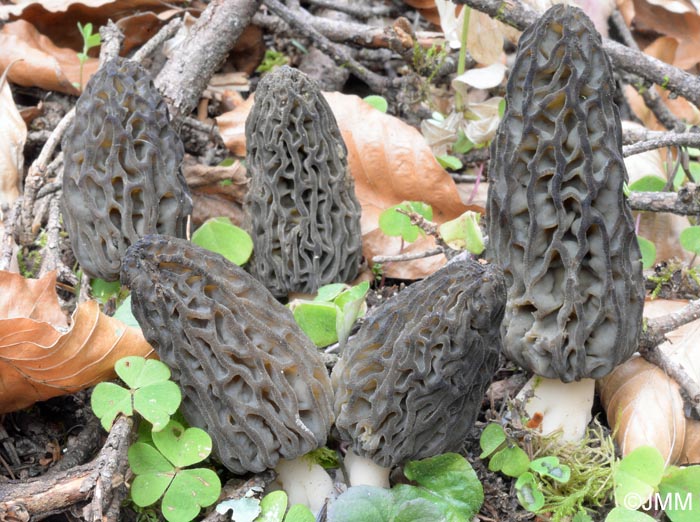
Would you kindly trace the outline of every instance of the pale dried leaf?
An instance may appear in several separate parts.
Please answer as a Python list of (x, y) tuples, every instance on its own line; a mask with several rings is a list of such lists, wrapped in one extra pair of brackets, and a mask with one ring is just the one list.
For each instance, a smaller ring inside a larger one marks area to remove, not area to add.
[(494, 137), (501, 119), (499, 112), (499, 106), (503, 98), (499, 97), (493, 97), (481, 103), (470, 103), (467, 108), (474, 118), (465, 122), (464, 132), (467, 138), (477, 145), (489, 143)]
[(690, 2), (683, 0), (646, 0), (647, 3), (661, 7), (666, 10), (672, 13), (680, 14), (687, 13), (692, 13), (696, 12), (695, 7)]
[(467, 38), (467, 50), (476, 62), (485, 65), (493, 64), (501, 58), (503, 47), (504, 36), (501, 30), (502, 25), (486, 14), (472, 8), (470, 15)]
[(24, 162), (24, 146), (27, 135), (27, 127), (14, 102), (8, 81), (0, 82), (0, 205), (12, 205), (19, 196)]
[(497, 86), (504, 80), (506, 68), (502, 63), (493, 63), (483, 68), (473, 68), (454, 78), (452, 85), (456, 88), (456, 84), (464, 84), (477, 89), (489, 89)]
[[(336, 118), (348, 150), (348, 162), (355, 181), (355, 192), (362, 206), (363, 253), (368, 260), (378, 255), (393, 255), (398, 252), (395, 243), (384, 236), (377, 239), (379, 214), (385, 209), (407, 200), (423, 201), (433, 206), (433, 221), (440, 223), (457, 217), (467, 210), (484, 210), (479, 208), (465, 206), (461, 201), (454, 182), (449, 175), (439, 164), (419, 132), (399, 119), (376, 110), (358, 97), (336, 93), (323, 93)], [(244, 123), (251, 106), (250, 97), (245, 104), (217, 118), (219, 129), (227, 147), (237, 155), (244, 152)], [(433, 272), (436, 266), (444, 264), (444, 259), (439, 257), (395, 264), (385, 266), (385, 274), (390, 277), (409, 279), (422, 278)], [(410, 247), (422, 249), (423, 245)]]
[(48, 323), (26, 318), (0, 319), (0, 413), (14, 411), (53, 397), (78, 391), (116, 377), (113, 367), (118, 359), (129, 355), (150, 356), (153, 350), (139, 330), (101, 313), (96, 301), (81, 303), (73, 316), (71, 329), (64, 333), (58, 330)]
[[(600, 396), (611, 427), (617, 430), (616, 439), (624, 455), (640, 446), (652, 445), (660, 451), (668, 463), (677, 463), (689, 457), (683, 457), (684, 453), (693, 454), (684, 450), (688, 422), (684, 414), (683, 403), (677, 383), (666, 375), (662, 370), (639, 357), (634, 357), (614, 370), (610, 375), (598, 381)], [(699, 354), (696, 348), (700, 332), (700, 319), (682, 327), (668, 335), (669, 341), (661, 345), (660, 349), (680, 363), (695, 376), (700, 368)], [(645, 317), (656, 317), (674, 312), (685, 306), (688, 302), (660, 300), (646, 302)], [(693, 445), (690, 437), (689, 448)], [(693, 453), (697, 456), (698, 448)]]
[(66, 315), (61, 309), (55, 289), (56, 283), (56, 272), (49, 272), (40, 279), (27, 279), (16, 273), (4, 271), (0, 271), (0, 319), (25, 318), (32, 319), (39, 322), (45, 322), (57, 328), (66, 328), (68, 323)]

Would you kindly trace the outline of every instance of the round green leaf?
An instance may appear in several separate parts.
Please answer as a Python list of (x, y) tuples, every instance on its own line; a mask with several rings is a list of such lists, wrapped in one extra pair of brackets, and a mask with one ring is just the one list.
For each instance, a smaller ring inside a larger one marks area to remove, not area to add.
[(443, 155), (435, 157), (438, 162), (443, 168), (451, 170), (459, 170), (463, 168), (463, 164), (460, 159), (454, 156), (450, 155)]
[(637, 236), (638, 244), (642, 255), (642, 259), (643, 269), (651, 268), (654, 264), (656, 257), (656, 248), (654, 243), (640, 236)]
[(416, 240), (419, 234), (423, 233), (419, 227), (411, 224), (409, 217), (395, 210), (399, 208), (405, 211), (412, 211), (422, 216), (428, 220), (432, 220), (432, 207), (426, 203), (411, 201), (407, 201), (392, 207), (382, 212), (379, 217), (379, 227), (385, 235), (392, 236), (401, 236), (406, 242), (412, 242)]
[(128, 459), (130, 468), (135, 475), (166, 473), (172, 472), (174, 469), (173, 465), (155, 448), (151, 445), (140, 442), (136, 442), (129, 447), (128, 452)]
[(131, 295), (128, 295), (114, 313), (113, 318), (117, 319), (126, 325), (141, 330), (140, 325), (134, 316), (131, 307)]
[(405, 465), (404, 472), (407, 478), (416, 482), (437, 496), (442, 498), (467, 519), (469, 519), (479, 511), (484, 500), (483, 487), (471, 465), (463, 456), (455, 453), (447, 453), (416, 461), (410, 461)]
[(560, 483), (565, 483), (569, 481), (571, 474), (571, 470), (569, 466), (561, 464), (560, 463), (558, 458), (553, 456), (547, 456), (536, 459), (530, 463), (530, 469), (538, 473), (542, 476), (547, 476)]
[(260, 503), (261, 513), (255, 522), (282, 522), (287, 509), (288, 499), (287, 495), (284, 491), (280, 490), (278, 491), (274, 491), (264, 496)]
[(152, 384), (167, 381), (171, 375), (170, 369), (163, 362), (153, 359), (148, 359), (138, 356), (129, 356), (118, 360), (114, 367), (117, 374), (130, 388), (135, 389), (143, 387)]
[(90, 285), (92, 296), (102, 303), (106, 302), (111, 298), (119, 295), (121, 288), (121, 283), (118, 281), (110, 282), (97, 278), (91, 279)]
[[(391, 518), (392, 522), (436, 522), (444, 520), (454, 520), (445, 516), (439, 505), (434, 503), (427, 499), (423, 498), (417, 498), (403, 502), (397, 506)], [(468, 520), (458, 518), (455, 520)]]
[(489, 462), (489, 469), (492, 471), (500, 471), (506, 475), (513, 477), (518, 477), (527, 471), (530, 461), (526, 453), (519, 447), (514, 445), (497, 451), (491, 458)]
[(545, 500), (544, 496), (537, 486), (537, 482), (532, 474), (528, 472), (525, 472), (518, 477), (515, 486), (518, 499), (521, 505), (530, 512), (538, 512), (544, 505)]
[(315, 517), (309, 508), (304, 505), (300, 504), (296, 504), (291, 506), (283, 522), (315, 522), (316, 518)]
[(178, 408), (181, 402), (181, 391), (176, 383), (169, 381), (152, 384), (139, 389), (134, 392), (134, 408), (145, 419), (151, 423), (154, 432), (160, 431), (168, 424), (171, 415), (173, 415)]
[(210, 455), (212, 448), (212, 441), (210, 436), (203, 430), (193, 427), (185, 430), (182, 425), (172, 419), (162, 431), (152, 433), (154, 443), (157, 449), (175, 466), (181, 468), (200, 462)]
[(173, 480), (163, 498), (162, 507), (162, 513), (168, 522), (188, 522), (193, 519), (199, 514), (201, 507), (206, 507), (215, 503), (221, 492), (221, 483), (216, 473), (208, 469), (198, 468), (192, 469), (180, 470)]
[(225, 217), (210, 218), (196, 230), (192, 235), (192, 243), (212, 251), (220, 254), (232, 262), (240, 266), (246, 263), (250, 257), (253, 249), (253, 243), (251, 237), (242, 229), (234, 225), (229, 218)]
[(506, 435), (501, 425), (495, 423), (491, 423), (485, 427), (480, 438), (480, 445), (482, 452), (479, 457), (483, 459), (489, 456), (501, 446), (506, 440)]
[(371, 105), (373, 107), (381, 112), (386, 113), (388, 109), (388, 103), (386, 99), (381, 96), (377, 95), (369, 95), (364, 98), (364, 101)]
[(632, 510), (638, 509), (649, 497), (655, 491), (661, 480), (665, 465), (664, 460), (658, 449), (650, 446), (642, 446), (632, 451), (618, 463), (613, 475), (615, 486), (614, 492), (616, 505)]
[(349, 286), (343, 283), (332, 283), (319, 287), (317, 294), (313, 301), (316, 302), (332, 302), (336, 297), (349, 288)]
[(680, 243), (683, 248), (688, 251), (694, 254), (700, 254), (700, 226), (690, 226), (683, 230), (680, 235)]
[(169, 473), (160, 473), (137, 475), (133, 480), (130, 491), (132, 499), (137, 506), (144, 507), (154, 504), (157, 500), (161, 498), (171, 482), (175, 473), (171, 472)]
[(666, 185), (666, 180), (658, 176), (652, 175), (646, 175), (637, 180), (629, 185), (629, 190), (640, 192), (654, 192), (663, 191)]
[(115, 419), (120, 412), (129, 417), (133, 415), (132, 398), (130, 391), (122, 387), (112, 383), (106, 382), (101, 382), (94, 389), (91, 398), (91, 406), (95, 415), (100, 419), (101, 423), (105, 430), (109, 431)]
[(394, 506), (394, 498), (390, 490), (369, 486), (356, 486), (350, 488), (330, 504), (327, 513), (327, 522), (391, 522), (391, 516)]
[(669, 469), (663, 477), (659, 487), (660, 501), (665, 502), (665, 512), (672, 522), (695, 522), (700, 520), (700, 466), (696, 465), (682, 468), (673, 467)]
[(316, 302), (301, 302), (296, 304), (293, 310), (293, 315), (297, 323), (306, 334), (314, 343), (317, 347), (324, 347), (334, 343), (338, 340), (336, 325), (336, 320), (337, 316), (340, 312), (339, 308), (333, 303)]

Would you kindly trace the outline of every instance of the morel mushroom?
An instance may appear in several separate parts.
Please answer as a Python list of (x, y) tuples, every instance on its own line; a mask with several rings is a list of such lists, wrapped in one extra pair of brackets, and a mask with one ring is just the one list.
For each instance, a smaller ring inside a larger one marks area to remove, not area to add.
[(170, 125), (166, 105), (145, 70), (137, 63), (119, 58), (108, 62), (92, 76), (76, 104), (76, 117), (63, 138), (64, 164), (63, 187), (63, 217), (76, 258), (85, 273), (111, 282), (119, 278), (120, 264), (128, 246), (144, 235), (154, 233), (185, 237), (187, 218), (192, 209), (191, 197), (180, 168), (184, 150), (181, 140)]
[(354, 183), (348, 169), (346, 148), (331, 109), (317, 86), (300, 71), (287, 67), (282, 67), (264, 77), (255, 91), (255, 102), (246, 122), (247, 164), (250, 180), (247, 205), (255, 251), (249, 269), (278, 298), (292, 291), (312, 293), (325, 283), (349, 281), (356, 276), (361, 259), (360, 207), (354, 193)]
[[(581, 381), (576, 387), (592, 402), (594, 379), (608, 374), (614, 367), (629, 358), (636, 349), (641, 327), (644, 296), (641, 259), (631, 212), (622, 190), (627, 177), (622, 155), (621, 122), (613, 98), (614, 85), (611, 65), (591, 20), (578, 8), (556, 4), (522, 34), (513, 68), (507, 86), (507, 108), (491, 148), (490, 180), (488, 200), (489, 256), (504, 269), (508, 290), (506, 313), (501, 328), (504, 352), (510, 359), (544, 378), (566, 382)], [(580, 426), (563, 426), (573, 438), (583, 434), (587, 421)], [(581, 401), (572, 392), (557, 392), (559, 402), (568, 395), (573, 405)]]
[[(331, 376), (335, 392), (336, 426), (342, 440), (350, 442), (352, 451), (386, 470), (376, 483), (386, 486), (390, 468), (410, 459), (420, 459), (460, 448), (480, 409), (482, 398), (498, 365), (500, 349), (499, 325), (503, 316), (506, 294), (503, 276), (498, 268), (467, 259), (456, 259), (421, 282), (413, 284), (383, 305), (365, 321), (356, 336), (350, 340)], [(351, 476), (350, 482), (356, 486), (358, 482)]]
[(243, 270), (220, 256), (179, 239), (154, 235), (144, 237), (128, 249), (122, 268), (122, 282), (132, 290), (132, 309), (147, 339), (171, 370), (183, 393), (182, 412), (189, 423), (204, 429), (212, 436), (215, 453), (224, 465), (234, 473), (259, 472), (276, 465), (280, 458), (293, 459), (325, 444), (333, 419), (330, 379), (318, 352), (296, 324), (290, 311), (275, 300), (265, 287)]

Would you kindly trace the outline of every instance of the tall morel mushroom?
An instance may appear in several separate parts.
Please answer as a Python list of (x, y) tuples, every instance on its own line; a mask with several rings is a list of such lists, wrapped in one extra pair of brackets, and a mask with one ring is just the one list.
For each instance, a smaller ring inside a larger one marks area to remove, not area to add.
[(119, 278), (120, 264), (128, 246), (144, 235), (154, 233), (185, 237), (187, 218), (192, 209), (191, 197), (180, 168), (184, 150), (181, 140), (170, 124), (166, 106), (147, 72), (137, 63), (118, 58), (108, 62), (92, 76), (76, 104), (76, 118), (63, 137), (62, 146), (64, 153), (63, 198), (63, 217), (76, 258), (85, 272), (91, 276), (113, 281)]
[(247, 205), (254, 248), (250, 270), (275, 296), (282, 297), (291, 291), (312, 292), (326, 283), (349, 281), (356, 276), (361, 259), (360, 207), (354, 193), (354, 183), (348, 169), (346, 148), (331, 110), (316, 84), (299, 71), (288, 67), (283, 67), (263, 77), (255, 92), (255, 103), (246, 121), (247, 167), (250, 177)]
[(280, 458), (293, 459), (324, 444), (333, 420), (331, 387), (327, 371), (315, 347), (296, 324), (290, 311), (275, 300), (265, 287), (242, 269), (218, 255), (176, 238), (155, 235), (144, 237), (129, 248), (122, 267), (122, 282), (132, 290), (132, 309), (147, 339), (171, 370), (183, 393), (182, 412), (189, 423), (207, 430), (214, 443), (214, 452), (225, 466), (234, 473), (259, 472), (276, 465)]
[(644, 297), (641, 260), (631, 212), (622, 190), (627, 177), (622, 155), (621, 124), (613, 98), (614, 85), (611, 65), (591, 20), (578, 8), (556, 4), (521, 35), (516, 60), (507, 85), (507, 108), (492, 146), (489, 172), (488, 219), (490, 257), (503, 268), (508, 287), (508, 299), (501, 329), (504, 353), (515, 362), (542, 377), (566, 382), (588, 380), (584, 387), (592, 400), (593, 379), (602, 377), (635, 352), (640, 332)]
[[(459, 450), (480, 409), (482, 398), (498, 366), (500, 347), (499, 325), (503, 316), (506, 295), (503, 277), (498, 267), (484, 265), (472, 260), (455, 260), (423, 281), (413, 284), (376, 310), (364, 323), (355, 337), (351, 338), (331, 377), (335, 392), (336, 426), (341, 439), (351, 443), (351, 450), (357, 455), (371, 460), (386, 472), (379, 484), (387, 485), (389, 469), (407, 460), (424, 458), (445, 452)], [(358, 483), (350, 469), (351, 483)]]

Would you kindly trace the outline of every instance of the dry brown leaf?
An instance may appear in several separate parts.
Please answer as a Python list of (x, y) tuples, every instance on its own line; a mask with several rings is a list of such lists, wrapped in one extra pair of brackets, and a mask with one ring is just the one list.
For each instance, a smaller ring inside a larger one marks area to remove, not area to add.
[[(39, 33), (34, 26), (23, 20), (5, 24), (0, 31), (0, 69), (4, 70), (13, 61), (20, 58), (24, 61), (15, 64), (11, 69), (8, 76), (12, 82), (25, 86), (35, 86), (47, 90), (59, 91), (68, 94), (77, 95), (80, 91), (72, 84), (80, 81), (80, 64), (75, 50), (54, 45), (49, 38)], [(98, 67), (98, 60), (90, 57), (84, 66), (83, 84)]]
[[(91, 23), (95, 26), (95, 31), (111, 19), (115, 22), (131, 15), (139, 16), (147, 11), (161, 13), (171, 10), (173, 6), (186, 4), (178, 0), (167, 2), (160, 0), (43, 0), (18, 2), (15, 6), (0, 6), (0, 19), (12, 21), (19, 19), (29, 22), (41, 33), (48, 37), (59, 47), (68, 47), (78, 50), (82, 48), (82, 39), (77, 28), (78, 21), (82, 24)], [(134, 29), (138, 29), (130, 23), (128, 27)], [(125, 32), (128, 40), (130, 34)], [(148, 24), (154, 23), (149, 19)]]
[(15, 273), (0, 272), (0, 392), (0, 413), (13, 411), (52, 397), (74, 392), (115, 377), (113, 367), (117, 360), (128, 355), (150, 356), (153, 351), (139, 330), (101, 313), (96, 301), (83, 302), (73, 315), (71, 328), (67, 329), (66, 317), (60, 308), (55, 291), (55, 274), (51, 273), (38, 280), (28, 280)]
[(404, 3), (418, 10), (422, 16), (435, 25), (440, 26), (440, 19), (437, 7), (436, 8), (434, 0), (404, 0)]
[[(378, 228), (379, 214), (386, 209), (407, 200), (423, 201), (433, 206), (433, 221), (440, 223), (455, 218), (470, 209), (483, 212), (482, 208), (465, 206), (461, 201), (454, 182), (446, 171), (440, 166), (420, 133), (399, 119), (376, 110), (358, 97), (339, 93), (324, 93), (335, 116), (347, 147), (350, 170), (355, 180), (355, 191), (362, 208), (363, 253), (368, 260), (378, 255), (396, 255), (400, 249), (400, 239), (385, 237)], [(244, 124), (252, 103), (251, 96), (243, 105), (217, 118), (219, 129), (226, 145), (235, 155), (245, 154)], [(426, 276), (445, 263), (442, 255), (431, 258), (399, 263), (388, 263), (383, 266), (384, 274), (390, 277), (405, 279), (418, 279)], [(401, 252), (420, 251), (434, 247), (432, 238), (423, 238)]]
[[(678, 42), (678, 49), (672, 61), (668, 62), (682, 69), (688, 69), (700, 63), (700, 16), (692, 5), (686, 2), (683, 10), (678, 2), (639, 0), (627, 0), (622, 3), (621, 10), (627, 24), (635, 29), (637, 35), (659, 34), (675, 38)], [(649, 42), (641, 41), (640, 46), (645, 47)]]
[(3, 75), (0, 79), (0, 205), (12, 205), (19, 196), (24, 160), (24, 146), (27, 135), (27, 127), (14, 102), (9, 84)]
[(26, 318), (41, 322), (45, 322), (57, 328), (65, 328), (68, 324), (67, 318), (59, 304), (55, 289), (56, 283), (56, 277), (55, 272), (49, 272), (40, 279), (26, 279), (19, 274), (0, 270), (0, 320), (16, 318)]
[(184, 175), (192, 193), (194, 210), (192, 216), (192, 221), (195, 226), (199, 226), (208, 219), (214, 217), (229, 217), (233, 223), (240, 226), (244, 219), (243, 203), (247, 189), (247, 180), (245, 168), (241, 162), (237, 161), (231, 167), (213, 166), (207, 166), (196, 162), (193, 158), (186, 156), (183, 166)]
[[(652, 445), (660, 451), (667, 463), (675, 464), (697, 456), (700, 451), (695, 435), (687, 436), (686, 431), (690, 423), (685, 417), (679, 386), (660, 369), (637, 356), (616, 368), (610, 375), (598, 381), (600, 397), (611, 427), (617, 431), (616, 440), (624, 456), (639, 446)], [(700, 331), (700, 320), (681, 327), (668, 336), (669, 341), (659, 347), (668, 355), (681, 363), (696, 378), (695, 368), (700, 369), (700, 354), (694, 353)], [(684, 307), (688, 302), (656, 299), (645, 304), (645, 317), (656, 317), (670, 313)], [(688, 438), (688, 446), (683, 445)]]

